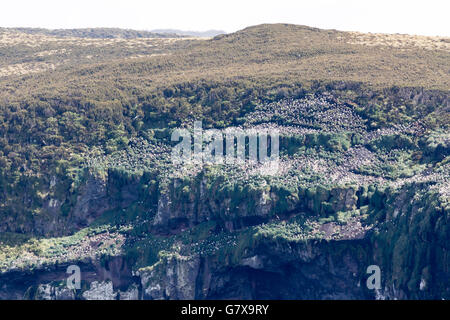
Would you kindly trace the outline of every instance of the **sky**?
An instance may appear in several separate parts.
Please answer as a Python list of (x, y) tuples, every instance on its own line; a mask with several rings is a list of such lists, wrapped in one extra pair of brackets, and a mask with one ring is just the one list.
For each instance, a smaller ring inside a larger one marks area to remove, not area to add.
[(114, 27), (142, 30), (163, 29), (168, 28), (195, 31), (202, 31), (210, 29), (216, 29), (233, 32), (248, 26), (264, 23), (292, 23), (327, 29), (335, 29), (345, 31), (352, 31), (390, 33), (402, 33), (428, 35), (450, 36), (450, 0), (428, 0), (424, 1), (410, 0), (318, 0), (302, 1), (274, 0), (270, 1), (262, 0), (253, 1), (245, 0), (169, 0), (157, 1), (121, 0), (2, 0), (0, 12), (0, 27), (40, 27), (53, 29), (58, 28)]

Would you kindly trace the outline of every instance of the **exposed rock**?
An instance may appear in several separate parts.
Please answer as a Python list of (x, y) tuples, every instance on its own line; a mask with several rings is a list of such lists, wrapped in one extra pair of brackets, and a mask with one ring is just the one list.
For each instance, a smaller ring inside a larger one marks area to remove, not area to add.
[(86, 184), (82, 188), (77, 198), (77, 201), (71, 215), (71, 219), (73, 223), (79, 226), (87, 226), (96, 218), (109, 208), (109, 202), (106, 190), (106, 179), (97, 177), (90, 176)]
[(37, 292), (35, 298), (39, 300), (74, 300), (75, 298), (75, 291), (70, 289), (65, 286), (61, 286), (49, 284), (43, 284), (38, 286)]
[(140, 298), (139, 289), (137, 285), (136, 284), (132, 284), (126, 291), (119, 291), (118, 295), (120, 300), (137, 300)]
[(94, 281), (90, 284), (90, 289), (82, 293), (83, 298), (87, 300), (115, 300), (117, 296), (117, 294), (113, 289), (113, 285), (111, 281), (100, 282)]
[(141, 282), (144, 294), (144, 298), (149, 299), (195, 299), (196, 279), (198, 274), (200, 263), (199, 257), (185, 257), (177, 255), (173, 255), (164, 260), (160, 263), (154, 266), (149, 270), (144, 270), (140, 272)]

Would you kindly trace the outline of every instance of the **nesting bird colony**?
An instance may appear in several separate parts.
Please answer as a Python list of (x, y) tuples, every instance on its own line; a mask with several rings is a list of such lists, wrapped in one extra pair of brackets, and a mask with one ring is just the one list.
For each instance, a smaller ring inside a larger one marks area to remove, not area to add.
[[(336, 185), (343, 184), (377, 184), (398, 187), (407, 182), (429, 180), (445, 184), (448, 179), (448, 163), (438, 169), (413, 159), (414, 148), (408, 144), (388, 146), (383, 147), (383, 137), (405, 137), (412, 141), (424, 136), (434, 136), (444, 145), (450, 145), (450, 136), (443, 132), (429, 132), (425, 135), (423, 127), (420, 123), (403, 124), (379, 129), (370, 130), (363, 119), (349, 106), (337, 104), (324, 97), (310, 97), (296, 100), (289, 99), (256, 107), (254, 112), (247, 114), (245, 123), (237, 128), (253, 129), (257, 132), (269, 129), (276, 129), (280, 134), (281, 143), (280, 150), (279, 168), (276, 175), (271, 175), (270, 180), (285, 184), (310, 183), (320, 183)], [(111, 168), (122, 168), (127, 171), (158, 170), (167, 180), (176, 177), (194, 176), (202, 170), (202, 166), (186, 163), (174, 167), (171, 160), (172, 145), (169, 138), (161, 140), (138, 137), (132, 139), (126, 149), (107, 155), (92, 157), (87, 159), (86, 166), (104, 169)], [(246, 163), (215, 165), (216, 174), (223, 174), (227, 181), (235, 183), (257, 179), (261, 175), (260, 164)], [(321, 141), (321, 133), (326, 137)]]

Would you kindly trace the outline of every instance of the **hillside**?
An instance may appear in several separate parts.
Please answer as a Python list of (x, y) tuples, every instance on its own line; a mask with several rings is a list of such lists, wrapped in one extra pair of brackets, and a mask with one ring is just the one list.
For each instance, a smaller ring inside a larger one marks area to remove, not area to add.
[[(449, 133), (450, 38), (403, 35), (371, 34), (316, 29), (304, 26), (277, 24), (252, 26), (237, 32), (205, 39), (140, 33), (128, 30), (56, 30), (0, 29), (0, 284), (0, 298), (60, 299), (81, 298), (209, 299), (213, 298), (276, 299), (374, 299), (450, 299), (449, 255), (450, 139)], [(260, 167), (235, 164), (176, 167), (171, 161), (171, 134), (179, 127), (191, 128), (195, 120), (201, 120), (205, 128), (259, 130), (275, 129), (280, 131), (280, 169), (276, 175), (265, 174)], [(87, 274), (81, 291), (64, 288), (65, 267), (77, 263)], [(364, 287), (367, 266), (376, 264), (383, 270), (383, 287), (373, 292)]]

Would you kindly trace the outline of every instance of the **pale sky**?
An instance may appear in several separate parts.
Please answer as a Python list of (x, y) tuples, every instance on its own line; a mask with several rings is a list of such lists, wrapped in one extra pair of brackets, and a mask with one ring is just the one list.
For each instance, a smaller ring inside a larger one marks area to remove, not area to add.
[(0, 27), (34, 27), (57, 28), (110, 27), (128, 28), (140, 30), (163, 29), (168, 28), (201, 31), (209, 29), (217, 29), (232, 32), (253, 25), (264, 23), (289, 23), (306, 25), (314, 27), (350, 31), (416, 34), (450, 36), (450, 0), (428, 0), (424, 1), (410, 0), (320, 0), (301, 1), (275, 0), (270, 1), (226, 0), (219, 1), (209, 0), (174, 0), (152, 1), (126, 0), (2, 0), (0, 10)]

